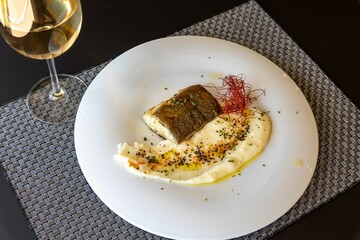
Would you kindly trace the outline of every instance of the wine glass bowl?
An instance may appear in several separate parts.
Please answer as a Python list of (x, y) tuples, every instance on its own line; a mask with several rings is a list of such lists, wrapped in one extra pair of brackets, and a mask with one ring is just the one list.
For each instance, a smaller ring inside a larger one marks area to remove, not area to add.
[(74, 76), (63, 74), (57, 74), (54, 59), (64, 53), (73, 45), (79, 34), (82, 23), (82, 12), (80, 0), (0, 0), (0, 32), (7, 44), (20, 54), (33, 59), (46, 60), (50, 72), (50, 76), (42, 79), (34, 86), (30, 90), (27, 97), (27, 106), (33, 116), (43, 121), (51, 123), (58, 123), (70, 121), (74, 119), (76, 115), (76, 111), (82, 96), (86, 89), (86, 85), (78, 78)]

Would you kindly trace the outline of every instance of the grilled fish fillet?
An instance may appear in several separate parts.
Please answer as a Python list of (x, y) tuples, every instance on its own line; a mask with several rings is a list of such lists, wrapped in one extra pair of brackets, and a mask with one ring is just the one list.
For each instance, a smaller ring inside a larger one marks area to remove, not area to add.
[(175, 143), (178, 144), (192, 136), (196, 132), (202, 128), (206, 124), (218, 116), (221, 112), (221, 107), (217, 100), (201, 85), (193, 85), (181, 90), (171, 98), (151, 108), (143, 115), (143, 119), (148, 126), (155, 132), (162, 137)]

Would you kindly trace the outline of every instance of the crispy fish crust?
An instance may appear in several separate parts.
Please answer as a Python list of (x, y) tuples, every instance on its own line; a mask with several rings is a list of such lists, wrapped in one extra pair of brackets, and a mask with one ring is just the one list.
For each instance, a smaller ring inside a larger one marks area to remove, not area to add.
[(221, 112), (221, 107), (217, 100), (201, 85), (193, 85), (181, 90), (171, 98), (150, 109), (144, 114), (143, 118), (146, 124), (156, 133), (166, 139), (178, 144), (192, 136), (196, 132), (202, 128), (206, 124), (218, 116)]

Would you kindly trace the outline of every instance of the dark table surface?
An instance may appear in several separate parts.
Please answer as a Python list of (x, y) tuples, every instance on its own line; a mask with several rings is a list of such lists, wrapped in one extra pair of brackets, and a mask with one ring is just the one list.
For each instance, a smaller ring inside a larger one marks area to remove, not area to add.
[[(236, 0), (218, 1), (213, 0), (201, 1), (184, 0), (180, 1), (123, 1), (111, 0), (93, 1), (82, 1), (84, 18), (83, 26), (79, 38), (70, 50), (56, 59), (58, 72), (67, 73), (75, 73), (114, 58), (125, 51), (137, 45), (147, 41), (166, 36), (174, 32), (241, 4), (243, 1)], [(359, 74), (360, 60), (360, 4), (360, 0), (328, 1), (296, 0), (292, 1), (282, 0), (258, 0), (258, 2), (283, 29), (299, 44), (336, 84), (356, 105), (360, 108), (360, 79)], [(360, 239), (360, 186), (359, 184), (275, 235), (271, 239)], [(4, 41), (0, 39), (0, 105), (16, 98), (25, 95), (33, 84), (48, 73), (45, 62), (26, 58), (13, 51)], [(22, 212), (5, 177), (0, 172), (0, 239), (34, 239), (34, 233), (30, 230)]]

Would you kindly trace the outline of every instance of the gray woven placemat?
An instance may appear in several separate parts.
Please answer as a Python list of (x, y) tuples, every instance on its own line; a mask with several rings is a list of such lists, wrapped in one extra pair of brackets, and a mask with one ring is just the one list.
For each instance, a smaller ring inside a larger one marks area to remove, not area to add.
[[(98, 199), (86, 181), (77, 163), (73, 135), (73, 123), (58, 125), (49, 125), (32, 118), (27, 111), (24, 98), (20, 98), (0, 107), (0, 154), (1, 165), (32, 228), (39, 239), (162, 239), (128, 223), (115, 214)], [(243, 237), (243, 239), (264, 239), (284, 228), (356, 184), (360, 179), (360, 111), (334, 84), (305, 53), (261, 8), (256, 2), (250, 1), (240, 6), (180, 31), (175, 35), (200, 35), (221, 38), (238, 43), (254, 50), (270, 59), (284, 70), (300, 87), (310, 104), (315, 116), (319, 132), (320, 147), (319, 160), (314, 176), (304, 195), (289, 212), (270, 225), (256, 232)], [(106, 63), (79, 73), (79, 77), (89, 84)]]

